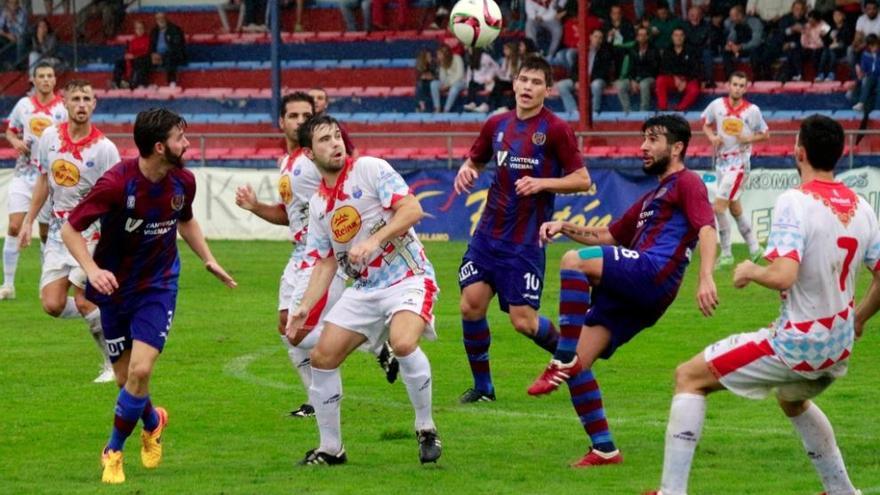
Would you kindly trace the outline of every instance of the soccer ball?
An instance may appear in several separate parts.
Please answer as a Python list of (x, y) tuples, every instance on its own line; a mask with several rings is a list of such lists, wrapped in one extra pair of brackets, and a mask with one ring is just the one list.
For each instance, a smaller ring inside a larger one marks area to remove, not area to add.
[(494, 0), (459, 0), (451, 10), (449, 24), (450, 31), (465, 45), (471, 47), (482, 48), (492, 43), (500, 33), (502, 25), (502, 19), (501, 10)]

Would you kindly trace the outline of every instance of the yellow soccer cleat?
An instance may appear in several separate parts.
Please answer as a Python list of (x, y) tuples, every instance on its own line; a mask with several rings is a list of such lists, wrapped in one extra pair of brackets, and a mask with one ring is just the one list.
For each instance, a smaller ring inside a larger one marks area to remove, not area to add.
[(101, 461), (103, 467), (102, 482), (113, 484), (119, 484), (125, 482), (125, 476), (123, 468), (123, 453), (120, 451), (106, 449), (102, 454)]
[(162, 451), (161, 437), (168, 421), (168, 413), (163, 407), (156, 407), (155, 410), (159, 418), (159, 423), (155, 430), (151, 432), (143, 431), (141, 433), (142, 446), (141, 451), (141, 460), (144, 467), (150, 469), (158, 467), (162, 459)]

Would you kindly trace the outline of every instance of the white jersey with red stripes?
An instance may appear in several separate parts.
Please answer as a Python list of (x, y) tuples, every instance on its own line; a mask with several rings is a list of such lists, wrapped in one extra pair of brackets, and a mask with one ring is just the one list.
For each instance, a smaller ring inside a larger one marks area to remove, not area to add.
[(752, 145), (739, 144), (738, 137), (747, 137), (767, 131), (768, 127), (758, 106), (747, 101), (743, 98), (736, 107), (733, 107), (728, 97), (722, 97), (716, 99), (709, 104), (702, 114), (705, 123), (716, 126), (716, 133), (722, 140), (722, 144), (716, 152), (715, 161), (716, 170), (720, 172), (726, 172), (732, 169), (741, 169), (749, 172)]
[[(78, 141), (72, 141), (68, 131), (68, 122), (47, 128), (44, 132), (35, 150), (37, 154), (36, 160), (40, 173), (48, 175), (49, 199), (52, 211), (49, 230), (49, 240), (61, 242), (60, 229), (67, 220), (68, 215), (88, 193), (103, 174), (121, 160), (116, 146), (95, 127), (91, 126), (90, 134)], [(81, 234), (88, 239), (96, 238), (99, 234), (97, 222)]]
[(361, 157), (354, 161), (349, 157), (333, 188), (328, 187), (322, 180), (317, 193), (311, 199), (307, 256), (317, 259), (334, 256), (343, 272), (354, 281), (353, 288), (369, 290), (387, 288), (409, 277), (422, 275), (434, 280), (434, 271), (413, 228), (382, 246), (373, 254), (366, 265), (355, 265), (348, 259), (348, 251), (387, 224), (394, 214), (392, 206), (410, 193), (405, 181), (386, 161), (371, 157)]
[(24, 177), (31, 181), (35, 181), (38, 173), (36, 165), (33, 160), (33, 147), (48, 127), (67, 121), (68, 115), (63, 103), (63, 98), (59, 95), (54, 95), (52, 100), (44, 105), (39, 102), (35, 96), (21, 98), (14, 107), (9, 117), (9, 128), (18, 134), (31, 151), (25, 156), (19, 155), (16, 162), (14, 173), (16, 177)]
[(859, 263), (865, 263), (872, 272), (880, 268), (880, 236), (877, 217), (868, 203), (842, 183), (815, 180), (783, 193), (776, 202), (765, 257), (769, 262), (781, 256), (790, 258), (800, 263), (796, 283), (783, 293), (780, 315), (772, 326), (771, 346), (775, 352), (792, 370), (811, 378), (827, 374), (838, 376), (845, 373), (847, 360), (852, 350), (854, 335), (854, 292)]
[(292, 256), (297, 268), (304, 269), (314, 264), (314, 260), (304, 256), (309, 222), (309, 201), (316, 192), (321, 181), (321, 176), (314, 163), (299, 150), (287, 154), (279, 160), (280, 175), (278, 185), (279, 196), (288, 216), (289, 227), (294, 245)]

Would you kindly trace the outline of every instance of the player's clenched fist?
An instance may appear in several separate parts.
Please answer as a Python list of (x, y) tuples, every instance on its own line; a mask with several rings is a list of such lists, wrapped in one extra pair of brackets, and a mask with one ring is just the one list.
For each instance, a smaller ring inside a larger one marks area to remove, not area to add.
[(309, 312), (308, 309), (302, 306), (298, 306), (297, 308), (289, 312), (286, 330), (286, 336), (289, 342), (296, 347), (305, 337), (308, 333), (308, 329), (305, 328), (305, 322)]
[(478, 176), (478, 172), (467, 162), (461, 166), (455, 178), (454, 185), (455, 192), (459, 194), (466, 193), (470, 193), (470, 190), (473, 186)]
[(541, 244), (547, 244), (553, 241), (554, 238), (561, 233), (564, 223), (563, 221), (550, 221), (542, 224), (539, 230), (540, 240)]
[(86, 274), (91, 285), (102, 294), (109, 295), (113, 293), (119, 286), (115, 276), (112, 272), (98, 268), (94, 271)]

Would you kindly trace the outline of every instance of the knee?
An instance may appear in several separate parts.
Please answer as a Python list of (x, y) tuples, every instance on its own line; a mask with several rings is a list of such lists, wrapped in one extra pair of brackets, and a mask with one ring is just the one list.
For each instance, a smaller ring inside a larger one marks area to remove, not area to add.
[(318, 346), (315, 346), (311, 351), (309, 355), (311, 366), (314, 368), (325, 370), (331, 370), (337, 368), (340, 364), (334, 355), (326, 352)]
[(571, 270), (575, 270), (579, 268), (580, 260), (580, 256), (576, 250), (570, 250), (565, 253), (562, 258), (560, 262), (560, 269)]
[(95, 305), (86, 299), (85, 295), (81, 293), (77, 293), (74, 297), (74, 301), (78, 312), (82, 315), (86, 315), (92, 312), (96, 307)]
[(537, 330), (537, 320), (533, 316), (527, 315), (511, 315), (510, 318), (511, 323), (516, 331), (527, 336), (533, 336)]
[(779, 404), (785, 415), (790, 418), (799, 416), (805, 412), (810, 406), (810, 402), (805, 400), (803, 401), (788, 401), (778, 398)]
[(475, 302), (463, 297), (460, 302), (460, 309), (461, 315), (464, 320), (471, 321), (479, 320), (485, 317), (485, 311), (481, 305), (475, 304)]
[(731, 202), (729, 207), (730, 211), (730, 212), (734, 217), (738, 218), (742, 215), (743, 211), (742, 210), (742, 206), (737, 202)]
[(19, 225), (11, 223), (8, 225), (7, 234), (9, 236), (16, 237), (19, 235), (20, 229), (20, 225)]
[(66, 302), (60, 303), (56, 301), (49, 300), (44, 298), (42, 301), (42, 306), (44, 311), (49, 315), (53, 317), (59, 317), (62, 313), (64, 309)]
[(716, 215), (721, 215), (725, 213), (729, 206), (725, 203), (714, 202), (716, 203), (713, 203), (713, 209)]
[(127, 369), (119, 370), (114, 367), (115, 377), (116, 383), (119, 388), (123, 388), (127, 382), (128, 374)]
[(418, 347), (418, 341), (402, 340), (404, 341), (391, 342), (392, 349), (395, 356), (403, 357), (408, 356), (414, 352)]
[(151, 368), (148, 364), (136, 363), (132, 363), (129, 367), (125, 383), (132, 383), (137, 388), (143, 388), (149, 381), (151, 374)]
[(676, 368), (674, 375), (676, 392), (689, 391), (697, 388), (697, 383), (695, 370), (690, 362), (680, 363)]

